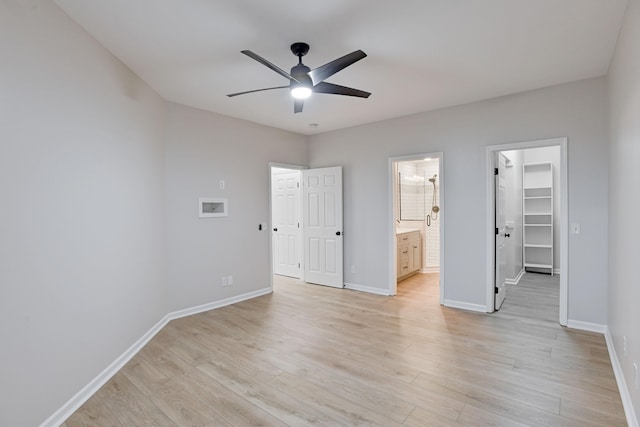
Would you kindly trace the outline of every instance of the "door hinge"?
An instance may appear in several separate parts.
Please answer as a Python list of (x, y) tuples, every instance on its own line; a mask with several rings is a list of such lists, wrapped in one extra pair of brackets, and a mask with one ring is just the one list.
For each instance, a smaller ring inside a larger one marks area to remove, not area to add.
[(499, 229), (497, 228), (495, 228), (495, 234), (498, 235), (499, 233)]
[(297, 184), (297, 188), (300, 188), (300, 183), (299, 182), (295, 183)]
[(300, 228), (300, 224), (298, 221), (297, 226), (299, 228)]
[(495, 293), (498, 294), (499, 292), (499, 288), (497, 287), (495, 287)]
[(299, 262), (298, 264), (298, 268), (301, 268), (301, 264)]
[(494, 168), (494, 175), (498, 175), (499, 174), (499, 170), (498, 168)]

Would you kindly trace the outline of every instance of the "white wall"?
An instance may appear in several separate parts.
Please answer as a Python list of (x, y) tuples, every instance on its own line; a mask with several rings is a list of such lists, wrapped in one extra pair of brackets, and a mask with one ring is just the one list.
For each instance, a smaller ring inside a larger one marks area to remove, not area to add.
[[(549, 146), (523, 150), (524, 160), (524, 164), (552, 162), (553, 172), (553, 228), (554, 232), (553, 237), (553, 259), (554, 269), (558, 273), (563, 274), (559, 271), (560, 267), (560, 245), (561, 193), (560, 183), (561, 179), (560, 146)], [(596, 171), (591, 172), (598, 178), (606, 180), (606, 174), (603, 168), (607, 168), (603, 161), (603, 166)], [(601, 220), (606, 221), (606, 217)], [(605, 221), (601, 224), (606, 225)]]
[(388, 157), (428, 152), (444, 152), (445, 236), (445, 299), (470, 304), (479, 308), (486, 307), (486, 230), (485, 146), (495, 144), (537, 140), (567, 136), (569, 143), (569, 221), (582, 223), (582, 234), (569, 238), (569, 319), (606, 324), (606, 267), (607, 247), (601, 243), (607, 240), (607, 209), (607, 180), (593, 174), (593, 170), (606, 170), (607, 146), (604, 78), (597, 78), (490, 100), (332, 132), (311, 137), (309, 157), (312, 167), (343, 165), (344, 172), (345, 265), (357, 265), (356, 273), (345, 272), (345, 282), (387, 290), (389, 273), (388, 211)]
[[(307, 144), (304, 136), (252, 123), (178, 105), (170, 104), (167, 117), (166, 156), (167, 264), (169, 308), (173, 311), (212, 302), (270, 287), (269, 249), (271, 240), (269, 221), (269, 162), (302, 165), (307, 165)], [(198, 218), (197, 203), (199, 197), (227, 197), (229, 201), (228, 218)], [(220, 277), (233, 275), (234, 285), (226, 287), (220, 287)], [(219, 189), (219, 180), (225, 180), (225, 190)], [(260, 223), (268, 223), (262, 231), (257, 230)]]
[(0, 3), (0, 325), (0, 425), (14, 427), (39, 425), (137, 340), (166, 313), (162, 130), (165, 102), (49, 1), (4, 1)]
[[(631, 397), (636, 416), (640, 415), (640, 392), (634, 387), (633, 362), (640, 364), (640, 313), (638, 306), (640, 299), (640, 287), (638, 283), (638, 270), (640, 231), (638, 216), (640, 209), (640, 193), (638, 189), (640, 176), (640, 0), (629, 0), (623, 28), (621, 32), (608, 78), (610, 123), (609, 188), (609, 263), (608, 324), (620, 363)], [(625, 358), (622, 343), (624, 335), (628, 341), (628, 350)], [(601, 177), (602, 169), (591, 171)]]

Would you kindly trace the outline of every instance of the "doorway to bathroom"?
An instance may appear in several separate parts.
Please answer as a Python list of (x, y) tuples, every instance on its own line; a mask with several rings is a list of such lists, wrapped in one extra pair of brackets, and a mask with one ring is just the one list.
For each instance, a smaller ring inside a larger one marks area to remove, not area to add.
[(487, 178), (488, 210), (487, 216), (488, 228), (487, 232), (488, 250), (487, 306), (489, 312), (500, 310), (501, 315), (533, 321), (552, 321), (567, 325), (567, 206), (566, 137), (550, 140), (487, 147), (487, 160), (490, 172)]
[(390, 262), (389, 294), (419, 292), (427, 295), (436, 303), (442, 304), (444, 299), (443, 284), (443, 225), (444, 219), (443, 198), (443, 153), (426, 153), (410, 156), (394, 157), (389, 160), (390, 181), (390, 252), (389, 256)]

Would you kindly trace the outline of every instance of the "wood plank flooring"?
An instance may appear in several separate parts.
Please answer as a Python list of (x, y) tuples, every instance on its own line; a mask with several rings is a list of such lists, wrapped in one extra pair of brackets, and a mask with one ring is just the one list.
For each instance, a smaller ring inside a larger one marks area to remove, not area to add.
[(497, 315), (502, 318), (509, 318), (527, 322), (534, 322), (542, 324), (549, 323), (557, 323), (559, 320), (559, 275), (540, 274), (527, 272), (522, 277), (517, 285), (507, 287), (507, 297), (502, 307)]
[(438, 304), (438, 275), (420, 274), (399, 283), (396, 298), (306, 284), (278, 276), (273, 294), (168, 323), (131, 361), (62, 425), (66, 427), (87, 426), (301, 426), (305, 425), (434, 426), (625, 426), (624, 412), (602, 335), (562, 328), (553, 317), (553, 308), (534, 310), (525, 301), (545, 300), (548, 290), (529, 279), (509, 289), (503, 310), (491, 315), (446, 308)]

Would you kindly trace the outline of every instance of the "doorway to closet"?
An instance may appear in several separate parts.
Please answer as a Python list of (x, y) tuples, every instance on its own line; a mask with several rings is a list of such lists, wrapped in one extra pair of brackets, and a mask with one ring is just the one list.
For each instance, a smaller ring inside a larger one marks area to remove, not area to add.
[(567, 325), (567, 269), (566, 226), (567, 222), (566, 197), (566, 138), (489, 147), (487, 152), (492, 177), (488, 180), (489, 208), (488, 218), (490, 222), (491, 234), (488, 253), (492, 255), (488, 269), (491, 273), (488, 279), (488, 311), (500, 310), (502, 314), (534, 321), (552, 321)]
[(443, 298), (442, 288), (443, 284), (442, 254), (443, 242), (443, 216), (442, 153), (426, 153), (412, 156), (395, 157), (390, 159), (391, 231), (390, 269), (392, 273), (390, 279), (389, 294), (420, 293), (436, 303), (442, 304)]

